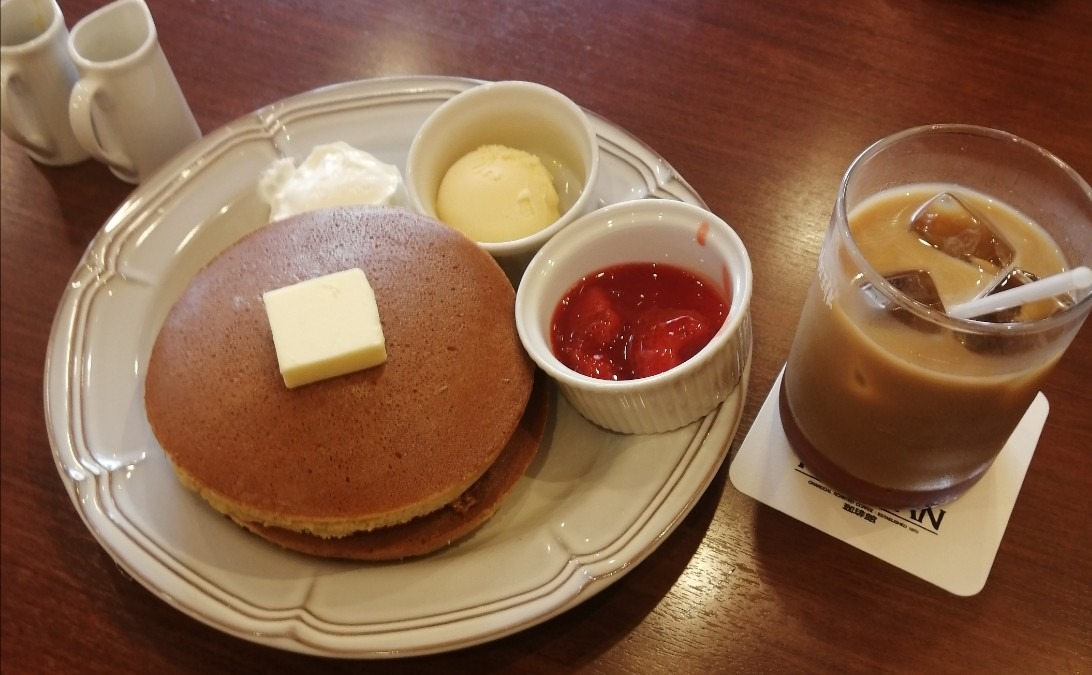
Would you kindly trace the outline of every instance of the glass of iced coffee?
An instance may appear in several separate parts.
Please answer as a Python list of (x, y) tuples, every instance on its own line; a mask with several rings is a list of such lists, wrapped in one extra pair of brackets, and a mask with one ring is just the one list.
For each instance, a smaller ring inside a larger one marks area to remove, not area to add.
[(804, 306), (779, 392), (781, 416), (789, 441), (804, 465), (830, 486), (876, 507), (898, 509), (945, 503), (964, 493), (989, 469), (1051, 370), (1075, 336), (1092, 307), (1092, 292), (1081, 288), (1021, 306), (967, 319), (948, 317), (947, 310), (961, 303), (1092, 263), (1092, 188), (1059, 158), (1029, 142), (998, 130), (961, 125), (937, 125), (906, 130), (873, 144), (852, 163), (843, 178), (814, 279)]

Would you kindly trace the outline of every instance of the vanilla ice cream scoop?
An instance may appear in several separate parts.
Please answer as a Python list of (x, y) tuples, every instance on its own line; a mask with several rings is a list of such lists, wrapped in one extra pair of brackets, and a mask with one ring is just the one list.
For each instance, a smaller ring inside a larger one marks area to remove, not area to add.
[(356, 205), (379, 205), (406, 206), (408, 202), (401, 174), (396, 166), (383, 163), (370, 154), (341, 141), (314, 147), (303, 163), (297, 168), (289, 157), (275, 160), (261, 177), (258, 190), (271, 207), (270, 222), (303, 212), (330, 207)]
[(448, 169), (439, 186), (436, 201), (436, 213), (440, 220), (462, 232), (477, 242), (504, 242), (524, 238), (550, 225), (559, 218), (559, 200), (552, 176), (538, 157), (525, 151), (500, 145), (484, 145), (460, 158)]

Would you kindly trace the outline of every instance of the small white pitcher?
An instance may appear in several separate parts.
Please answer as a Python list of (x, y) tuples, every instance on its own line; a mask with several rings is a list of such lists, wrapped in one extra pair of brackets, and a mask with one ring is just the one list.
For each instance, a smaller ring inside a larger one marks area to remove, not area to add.
[(85, 17), (73, 27), (67, 48), (81, 76), (71, 93), (69, 111), (71, 125), (81, 145), (96, 158), (108, 165), (117, 177), (131, 183), (140, 183), (180, 150), (201, 137), (201, 132), (158, 41), (156, 30), (150, 11), (142, 0), (117, 0)]
[(86, 160), (89, 155), (75, 138), (69, 122), (68, 107), (70, 92), (79, 76), (66, 48), (69, 35), (62, 13), (55, 0), (6, 0), (0, 7), (0, 127), (5, 135), (25, 147), (33, 160), (46, 165), (69, 165)]

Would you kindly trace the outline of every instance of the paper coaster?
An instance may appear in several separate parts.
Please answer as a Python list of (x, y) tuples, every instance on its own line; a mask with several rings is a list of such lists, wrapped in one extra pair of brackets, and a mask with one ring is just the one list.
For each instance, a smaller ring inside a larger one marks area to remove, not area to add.
[(753, 498), (948, 591), (961, 596), (975, 595), (984, 587), (1049, 410), (1046, 396), (1039, 393), (987, 474), (957, 501), (924, 509), (895, 511), (875, 508), (841, 495), (813, 477), (792, 451), (781, 425), (778, 402), (783, 369), (731, 464), (729, 473), (732, 484), (740, 491)]

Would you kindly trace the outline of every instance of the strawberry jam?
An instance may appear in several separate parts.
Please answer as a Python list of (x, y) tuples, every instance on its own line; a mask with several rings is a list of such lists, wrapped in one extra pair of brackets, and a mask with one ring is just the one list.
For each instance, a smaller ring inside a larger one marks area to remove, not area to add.
[(728, 312), (728, 304), (711, 283), (682, 268), (660, 263), (629, 263), (606, 268), (583, 278), (566, 293), (552, 315), (551, 346), (559, 361), (575, 371), (591, 377), (609, 380), (628, 380), (646, 377), (667, 371), (691, 358), (706, 345), (724, 322)]

